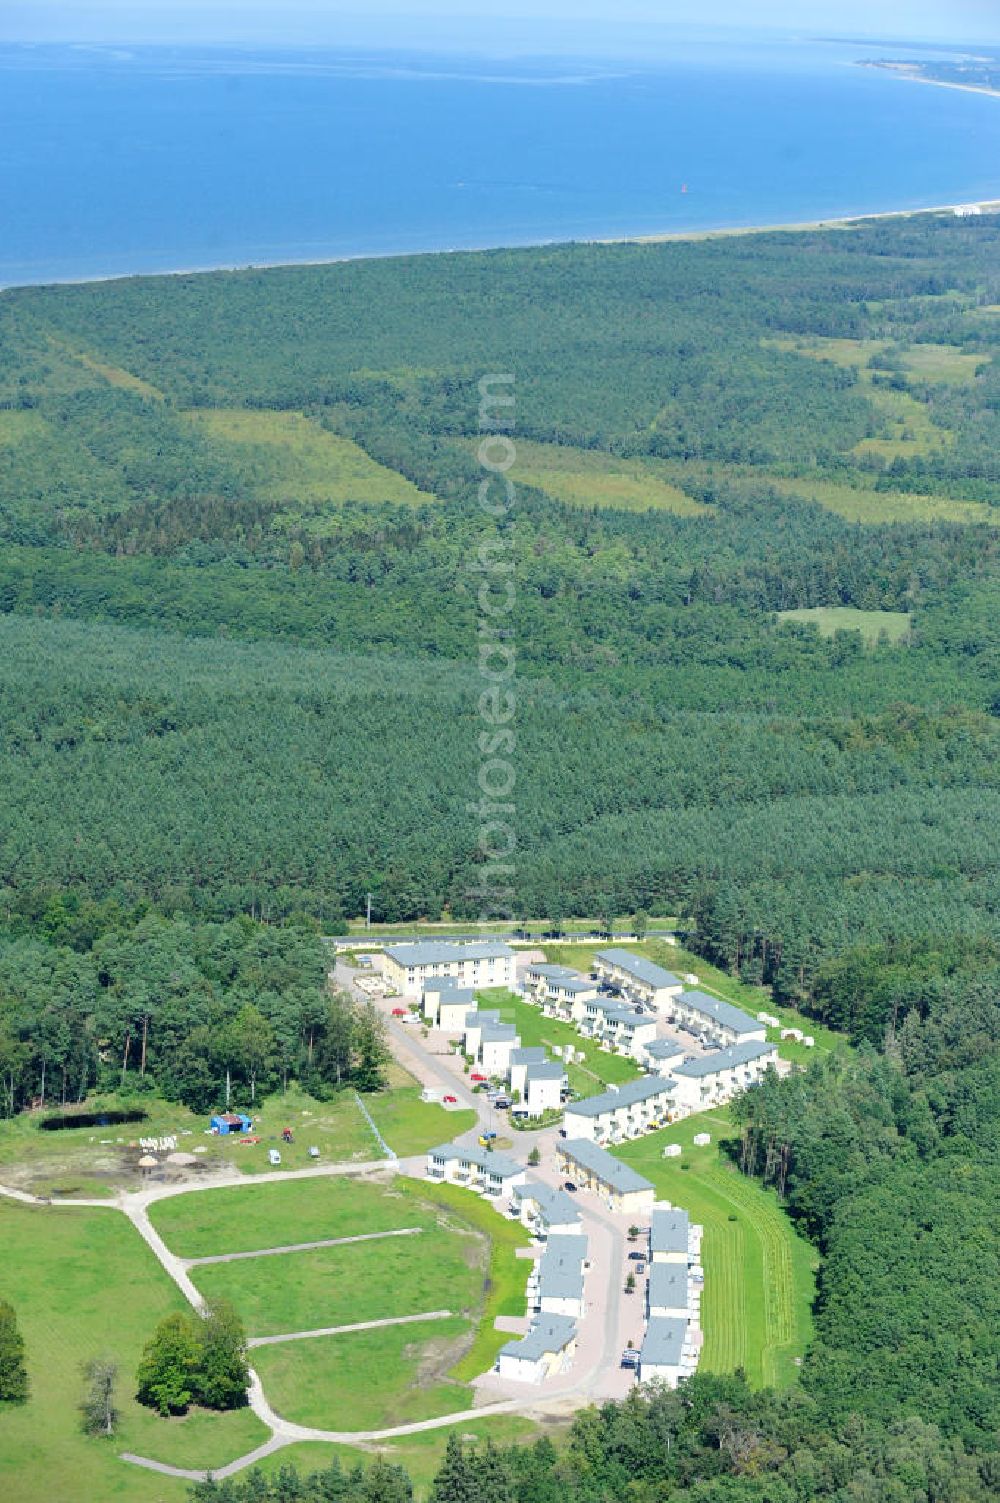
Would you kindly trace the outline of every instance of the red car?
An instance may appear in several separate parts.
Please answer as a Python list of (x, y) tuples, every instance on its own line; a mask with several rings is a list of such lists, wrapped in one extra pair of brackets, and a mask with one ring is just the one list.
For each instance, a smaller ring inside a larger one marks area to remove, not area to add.
[(488, 1077), (480, 1073), (472, 1073), (470, 1076), (470, 1081), (476, 1083), (482, 1083), (487, 1081)]
[(457, 1104), (457, 1097), (451, 1094), (445, 1094), (442, 1099), (444, 1104)]
[(407, 1015), (407, 1009), (398, 1007), (393, 1009), (392, 1010), (392, 1017), (403, 1017)]

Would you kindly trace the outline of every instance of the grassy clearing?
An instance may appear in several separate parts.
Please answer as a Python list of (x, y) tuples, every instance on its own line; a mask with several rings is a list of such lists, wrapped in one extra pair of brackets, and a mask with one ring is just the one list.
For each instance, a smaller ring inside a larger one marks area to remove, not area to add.
[[(575, 1063), (567, 1069), (571, 1087), (589, 1096), (609, 1084), (620, 1084), (635, 1078), (641, 1073), (635, 1061), (626, 1056), (614, 1055), (601, 1051), (594, 1040), (583, 1037), (572, 1024), (544, 1016), (541, 1007), (525, 1001), (503, 989), (478, 993), (482, 1005), (499, 1010), (503, 1021), (516, 1023), (523, 1047), (546, 1045), (550, 1050), (556, 1045), (563, 1046), (568, 1043), (584, 1051), (584, 1064)], [(566, 946), (546, 948), (546, 957), (568, 965), (571, 961), (562, 959)]]
[[(183, 1299), (125, 1218), (113, 1210), (32, 1208), (0, 1200), (0, 1295), (14, 1304), (25, 1337), (32, 1390), (28, 1405), (6, 1409), (0, 1420), (0, 1494), (7, 1503), (46, 1503), (53, 1497), (133, 1503), (181, 1503), (187, 1496), (186, 1483), (137, 1470), (118, 1459), (119, 1450), (132, 1450), (178, 1466), (219, 1466), (265, 1439), (265, 1430), (248, 1410), (221, 1416), (195, 1412), (182, 1419), (165, 1421), (138, 1406), (133, 1399), (136, 1363), (157, 1319), (185, 1306)], [(107, 1354), (119, 1364), (118, 1402), (123, 1414), (120, 1431), (111, 1443), (86, 1437), (80, 1429), (77, 1408), (81, 1395), (80, 1363)]]
[[(683, 1208), (705, 1228), (701, 1259), (707, 1273), (701, 1310), (705, 1341), (701, 1363), (703, 1370), (724, 1373), (743, 1367), (753, 1386), (787, 1386), (795, 1380), (799, 1361), (812, 1335), (811, 1311), (819, 1255), (795, 1231), (773, 1194), (741, 1175), (720, 1152), (717, 1140), (731, 1129), (727, 1112), (719, 1110), (694, 1116), (667, 1129), (614, 1150), (615, 1155), (653, 1181), (659, 1196)], [(680, 1142), (685, 1150), (679, 1160), (661, 1157), (667, 1142)], [(693, 1135), (701, 1131), (712, 1133), (711, 1146), (693, 1148)]]
[(859, 340), (812, 335), (763, 340), (765, 346), (830, 362), (842, 368), (867, 372), (868, 364), (872, 357), (893, 351), (904, 371), (925, 381), (965, 385), (973, 382), (984, 357), (978, 354), (965, 352), (955, 345), (922, 343), (900, 348), (888, 340)]
[(390, 1179), (383, 1185), (353, 1178), (331, 1177), (260, 1184), (251, 1183), (175, 1196), (150, 1206), (151, 1220), (172, 1251), (183, 1257), (212, 1256), (226, 1252), (249, 1251), (280, 1245), (394, 1229), (415, 1225), (430, 1229), (436, 1221), (432, 1213), (399, 1192), (400, 1179)]
[[(179, 1150), (200, 1152), (197, 1169), (177, 1172), (182, 1181), (229, 1164), (248, 1175), (269, 1171), (268, 1150), (279, 1146), (285, 1170), (309, 1166), (308, 1146), (316, 1144), (326, 1162), (360, 1162), (382, 1156), (351, 1091), (323, 1103), (292, 1086), (286, 1093), (260, 1099), (252, 1113), (257, 1144), (241, 1144), (237, 1136), (218, 1137), (208, 1132), (208, 1118), (156, 1097), (128, 1098), (105, 1096), (85, 1104), (113, 1109), (139, 1105), (148, 1115), (142, 1122), (101, 1129), (83, 1129), (54, 1133), (39, 1131), (39, 1115), (26, 1113), (0, 1123), (0, 1182), (44, 1196), (111, 1194), (121, 1188), (136, 1188), (141, 1182), (139, 1137), (176, 1137)], [(428, 1107), (425, 1114), (415, 1112), (412, 1102), (413, 1079), (401, 1071), (400, 1141), (407, 1152), (406, 1131), (417, 1133), (417, 1147), (440, 1138), (446, 1115), (441, 1107)], [(391, 1089), (378, 1098), (379, 1110), (391, 1118), (397, 1091)], [(170, 1178), (174, 1172), (165, 1164), (151, 1177), (154, 1184)], [(281, 1131), (287, 1125), (293, 1128), (296, 1141), (291, 1145), (281, 1144)], [(433, 1128), (433, 1113), (438, 1114), (438, 1129)]]
[(48, 424), (36, 411), (0, 410), (0, 448), (13, 446), (27, 438), (40, 437), (47, 431)]
[(469, 1322), (457, 1317), (412, 1327), (390, 1327), (261, 1348), (254, 1351), (254, 1363), (271, 1403), (280, 1415), (298, 1423), (334, 1430), (377, 1429), (457, 1411), (468, 1406), (472, 1397), (467, 1385), (449, 1380), (446, 1375), (469, 1332)]
[[(246, 459), (260, 458), (263, 462), (257, 489), (262, 499), (308, 507), (343, 504), (349, 502), (419, 505), (437, 501), (400, 474), (376, 462), (355, 442), (325, 429), (301, 413), (223, 409), (196, 409), (185, 415), (209, 437), (237, 447)], [(322, 516), (302, 516), (292, 510), (275, 524), (302, 526), (319, 535), (327, 529)]]
[(973, 380), (981, 358), (963, 353), (958, 347), (943, 345), (914, 346), (907, 350), (897, 349), (890, 341), (791, 336), (765, 340), (765, 346), (809, 358), (823, 360), (856, 372), (860, 384), (881, 419), (883, 430), (879, 436), (861, 441), (853, 450), (857, 455), (873, 454), (885, 459), (938, 452), (952, 444), (955, 435), (933, 423), (926, 406), (909, 392), (886, 387), (876, 379), (880, 373), (869, 369), (869, 360), (892, 350), (906, 375), (925, 383), (965, 384)]
[(73, 358), (88, 371), (100, 377), (110, 385), (117, 389), (129, 391), (148, 399), (160, 401), (164, 400), (163, 393), (153, 385), (125, 369), (102, 361), (85, 352), (73, 352)]
[[(813, 501), (849, 521), (867, 524), (922, 522), (956, 522), (969, 524), (996, 523), (996, 510), (987, 504), (908, 492), (878, 491), (872, 486), (854, 486), (810, 477), (794, 478), (761, 475), (762, 480), (782, 494)], [(866, 441), (869, 446), (880, 441)]]
[(191, 1278), (207, 1298), (229, 1298), (241, 1313), (250, 1336), (273, 1335), (449, 1309), (454, 1314), (474, 1315), (481, 1304), (487, 1247), (483, 1238), (452, 1227), (427, 1229), (413, 1235), (279, 1256), (194, 1267)]
[(420, 1086), (406, 1086), (393, 1091), (366, 1098), (365, 1103), (383, 1138), (394, 1151), (402, 1156), (422, 1152), (448, 1138), (457, 1137), (475, 1126), (476, 1112), (466, 1109), (457, 1109), (446, 1113), (440, 1105), (421, 1102)]
[(896, 644), (907, 641), (910, 633), (911, 619), (908, 612), (868, 611), (847, 607), (816, 607), (788, 610), (779, 613), (779, 620), (814, 624), (823, 636), (832, 637), (837, 631), (848, 630), (860, 632), (867, 645), (871, 646), (883, 640)]
[(567, 505), (635, 511), (665, 510), (681, 516), (712, 515), (712, 509), (690, 496), (680, 487), (656, 473), (655, 462), (641, 459), (627, 460), (601, 452), (569, 446), (522, 441), (518, 447), (517, 480), (522, 484), (535, 487)]

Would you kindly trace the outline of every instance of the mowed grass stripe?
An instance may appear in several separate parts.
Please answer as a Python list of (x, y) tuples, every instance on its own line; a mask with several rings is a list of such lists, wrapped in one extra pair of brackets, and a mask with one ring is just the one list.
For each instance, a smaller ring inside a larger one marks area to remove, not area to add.
[[(741, 1174), (720, 1154), (716, 1141), (708, 1148), (693, 1148), (692, 1137), (697, 1131), (710, 1131), (714, 1139), (732, 1129), (726, 1114), (717, 1112), (698, 1116), (616, 1150), (616, 1154), (654, 1182), (659, 1196), (687, 1210), (692, 1219), (705, 1227), (701, 1258), (706, 1273), (702, 1299), (703, 1370), (723, 1373), (742, 1367), (754, 1386), (789, 1383), (811, 1335), (811, 1303), (814, 1291), (815, 1253), (795, 1231), (772, 1194)], [(684, 1150), (682, 1160), (663, 1160), (661, 1151), (667, 1142), (680, 1142)]]

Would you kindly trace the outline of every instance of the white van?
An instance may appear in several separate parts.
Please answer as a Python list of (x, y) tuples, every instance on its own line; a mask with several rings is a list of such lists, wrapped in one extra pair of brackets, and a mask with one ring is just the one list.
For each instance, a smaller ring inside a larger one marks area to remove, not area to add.
[(281, 1155), (279, 1151), (275, 1149), (270, 1149), (268, 1152), (268, 1159), (271, 1166), (279, 1166), (281, 1163)]

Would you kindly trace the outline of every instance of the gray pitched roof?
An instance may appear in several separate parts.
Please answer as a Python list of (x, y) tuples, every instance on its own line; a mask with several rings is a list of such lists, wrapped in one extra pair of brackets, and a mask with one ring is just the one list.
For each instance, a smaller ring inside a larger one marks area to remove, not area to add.
[(511, 1064), (521, 1064), (528, 1065), (534, 1063), (540, 1063), (548, 1059), (547, 1050), (542, 1046), (527, 1046), (513, 1050), (511, 1056)]
[(650, 1251), (652, 1255), (658, 1252), (676, 1252), (687, 1253), (690, 1223), (688, 1213), (680, 1209), (654, 1209), (651, 1216), (650, 1239)]
[(653, 1189), (652, 1184), (628, 1166), (622, 1163), (597, 1144), (585, 1139), (563, 1140), (559, 1145), (559, 1151), (567, 1157), (621, 1193)]
[(549, 980), (582, 979), (579, 973), (568, 967), (550, 963), (533, 963), (526, 966), (527, 973), (531, 975), (539, 975)]
[(515, 1201), (531, 1200), (538, 1206), (541, 1217), (547, 1225), (576, 1223), (580, 1222), (580, 1213), (574, 1200), (566, 1192), (554, 1189), (537, 1180), (528, 1180), (525, 1184), (514, 1188), (513, 1197)]
[(687, 1331), (687, 1322), (679, 1317), (652, 1317), (648, 1322), (640, 1353), (640, 1365), (675, 1366), (680, 1364), (682, 1350)]
[(690, 1078), (702, 1078), (723, 1070), (735, 1068), (764, 1056), (776, 1055), (776, 1046), (762, 1041), (746, 1040), (719, 1051), (697, 1058), (691, 1058), (675, 1068), (675, 1073)]
[(539, 1265), (539, 1292), (541, 1298), (582, 1298), (584, 1276), (582, 1266), (587, 1254), (587, 1237), (577, 1234), (559, 1234), (549, 1237)]
[(601, 961), (618, 967), (636, 979), (657, 989), (670, 987), (675, 988), (681, 985), (680, 977), (643, 957), (621, 949), (614, 948), (598, 952), (596, 958)]
[(533, 1062), (528, 1063), (526, 1071), (526, 1080), (561, 1080), (566, 1076), (565, 1067), (558, 1061)]
[(649, 1268), (648, 1281), (648, 1303), (650, 1309), (659, 1308), (686, 1309), (688, 1296), (688, 1280), (686, 1267), (679, 1264), (658, 1263), (654, 1262)]
[(712, 997), (700, 990), (689, 990), (681, 993), (678, 1002), (701, 1014), (708, 1020), (714, 1021), (739, 1033), (759, 1032), (763, 1025), (728, 1002)]
[(432, 986), (429, 982), (424, 988), (425, 994), (429, 991), (438, 993), (441, 1006), (464, 1005), (475, 1011), (475, 991), (471, 988), (459, 987), (453, 983), (455, 978), (451, 978), (453, 985), (446, 987)]
[(419, 966), (469, 960), (512, 957), (514, 951), (505, 943), (493, 941), (484, 941), (460, 944), (441, 941), (424, 941), (409, 944), (387, 947), (385, 953), (402, 966)]
[(506, 1042), (518, 1038), (516, 1025), (512, 1024), (488, 1022), (481, 1027), (481, 1044)]
[(500, 1353), (530, 1361), (536, 1361), (546, 1355), (561, 1352), (576, 1336), (576, 1324), (571, 1317), (556, 1315), (540, 1315), (524, 1338), (506, 1343)]
[(644, 1076), (624, 1084), (617, 1090), (611, 1090), (568, 1104), (567, 1111), (579, 1116), (596, 1117), (614, 1109), (631, 1105), (671, 1091), (672, 1083), (669, 1077), (657, 1076)]
[(500, 1011), (473, 1009), (466, 1014), (465, 1023), (466, 1027), (483, 1026), (500, 1023)]

